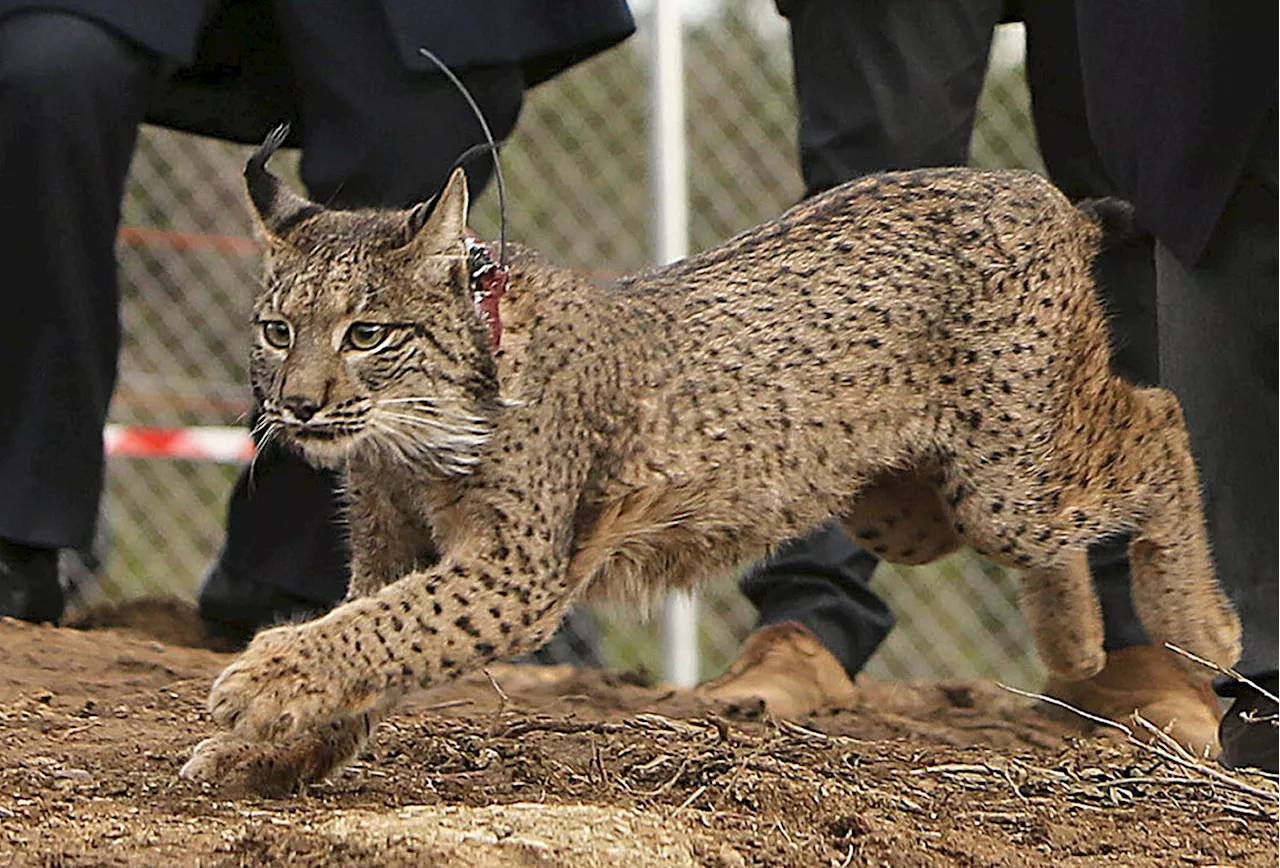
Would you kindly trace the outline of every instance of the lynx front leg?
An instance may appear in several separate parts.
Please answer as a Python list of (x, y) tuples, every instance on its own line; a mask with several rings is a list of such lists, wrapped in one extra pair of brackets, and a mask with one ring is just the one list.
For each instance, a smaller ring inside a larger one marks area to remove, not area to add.
[(378, 466), (379, 456), (358, 454), (350, 460), (347, 475), (348, 516), (350, 525), (351, 573), (346, 600), (352, 600), (371, 595), (412, 571), (427, 568), (439, 560), (429, 525), (410, 508), (410, 494), (400, 489), (406, 479), (413, 479), (405, 468)]
[(248, 740), (281, 742), (343, 718), (389, 709), (403, 694), (541, 645), (552, 633), (577, 592), (567, 579), (577, 498), (591, 469), (579, 440), (591, 436), (569, 424), (563, 408), (551, 401), (533, 406), (546, 430), (555, 432), (547, 448), (556, 461), (508, 475), (499, 466), (421, 495), (433, 497), (430, 518), (445, 557), (429, 569), (411, 572), (371, 596), (351, 600), (317, 621), (260, 632), (241, 657), (220, 675), (210, 692), (209, 707), (216, 724)]
[(553, 577), (564, 574), (547, 562), (552, 579), (533, 573), (517, 573), (511, 578), (491, 564), (446, 560), (431, 571), (410, 574), (373, 596), (346, 603), (323, 618), (303, 625), (277, 628), (258, 635), (243, 655), (219, 676), (210, 693), (210, 710), (217, 724), (249, 740), (281, 742), (338, 719), (390, 708), (404, 692), (454, 677), (488, 663), (534, 649), (549, 637), (572, 601), (568, 584)]
[(1057, 564), (1041, 568), (1026, 569), (1022, 575), (1021, 607), (1033, 634), (1042, 661), (1052, 674), (1067, 680), (1082, 680), (1096, 674), (1104, 665), (1106, 656), (1103, 647), (1104, 631), (1100, 607), (1094, 588), (1085, 551), (1066, 553)]
[[(182, 777), (205, 783), (219, 783), (225, 791), (280, 798), (321, 780), (351, 761), (369, 737), (380, 714), (372, 710), (342, 717), (279, 743), (251, 741), (233, 732), (225, 732), (201, 742), (181, 771)], [(353, 461), (347, 487), (353, 501), (350, 507), (352, 571), (347, 600), (371, 595), (414, 569), (415, 565), (435, 562), (428, 529), (397, 505), (389, 485), (376, 485), (373, 469)], [(299, 651), (297, 666), (329, 652), (295, 643), (300, 633), (286, 630), (279, 642), (281, 654)], [(363, 705), (364, 690), (359, 692), (355, 706)], [(325, 681), (322, 677), (312, 688), (318, 690)]]
[(1241, 652), (1241, 628), (1233, 608), (1216, 583), (1205, 529), (1196, 468), (1193, 460), (1180, 407), (1172, 393), (1162, 389), (1145, 389), (1137, 391), (1144, 435), (1130, 466), (1143, 476), (1141, 488), (1149, 493), (1144, 515), (1130, 545), (1134, 603), (1146, 629), (1157, 642), (1168, 641), (1223, 666), (1233, 666)]

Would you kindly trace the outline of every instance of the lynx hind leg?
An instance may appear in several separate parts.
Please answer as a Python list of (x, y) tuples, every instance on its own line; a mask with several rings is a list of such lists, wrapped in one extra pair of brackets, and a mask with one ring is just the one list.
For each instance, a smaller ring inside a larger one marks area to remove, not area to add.
[(880, 474), (861, 490), (851, 508), (841, 519), (843, 527), (863, 548), (892, 563), (914, 565), (930, 563), (957, 550), (960, 544), (951, 523), (950, 511), (943, 501), (939, 489), (940, 478), (934, 480), (919, 472), (904, 470)]
[(1231, 603), (1217, 584), (1205, 528), (1198, 478), (1180, 406), (1173, 394), (1165, 389), (1137, 389), (1141, 442), (1135, 442), (1128, 466), (1141, 477), (1132, 482), (1148, 496), (1130, 546), (1134, 605), (1146, 629), (1156, 642), (1169, 642), (1224, 667), (1234, 665), (1241, 653), (1241, 628)]
[(1022, 588), (1021, 605), (1045, 667), (1055, 676), (1073, 681), (1086, 679), (1101, 670), (1105, 662), (1103, 621), (1086, 554), (1087, 541), (1076, 527), (1063, 527), (1056, 515), (1040, 505), (1051, 501), (1042, 490), (1043, 486), (1034, 474), (1008, 471), (978, 475), (973, 467), (951, 466), (944, 494), (954, 513), (954, 530), (961, 540), (1000, 565), (1020, 571)]
[(1104, 630), (1100, 605), (1095, 592), (1086, 552), (1065, 552), (1055, 565), (1025, 570), (1022, 574), (1021, 607), (1034, 637), (1042, 661), (1051, 674), (1067, 680), (1082, 680), (1096, 674), (1104, 665), (1106, 656), (1103, 648)]
[(180, 777), (197, 782), (216, 785), (229, 794), (255, 795), (272, 798), (282, 798), (294, 794), (307, 785), (321, 781), (353, 760), (369, 738), (379, 718), (371, 712), (349, 717), (301, 734), (286, 742), (279, 744), (246, 740), (230, 732), (219, 733), (197, 745), (190, 760), (181, 768)]

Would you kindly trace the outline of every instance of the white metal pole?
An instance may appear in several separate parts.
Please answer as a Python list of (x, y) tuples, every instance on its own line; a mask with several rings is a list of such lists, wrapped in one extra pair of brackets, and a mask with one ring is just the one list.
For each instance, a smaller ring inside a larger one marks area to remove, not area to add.
[[(688, 253), (688, 223), (684, 110), (682, 25), (679, 0), (655, 0), (653, 7), (654, 26), (651, 61), (651, 122), (652, 138), (651, 173), (655, 202), (653, 226), (656, 262), (661, 265), (683, 257)], [(699, 673), (696, 600), (689, 594), (674, 591), (665, 599), (662, 622), (664, 657), (664, 676), (669, 683), (684, 686), (697, 684)]]
[(678, 0), (655, 0), (651, 64), (652, 120), (652, 174), (654, 190), (655, 259), (659, 265), (685, 257), (688, 251), (688, 230), (682, 28)]

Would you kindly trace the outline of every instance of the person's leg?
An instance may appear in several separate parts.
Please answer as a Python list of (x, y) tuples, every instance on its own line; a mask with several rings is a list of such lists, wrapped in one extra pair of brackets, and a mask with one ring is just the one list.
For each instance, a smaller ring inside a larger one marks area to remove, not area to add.
[[(1182, 403), (1193, 450), (1199, 467), (1208, 524), (1219, 580), (1237, 605), (1243, 628), (1244, 651), (1236, 669), (1275, 694), (1277, 679), (1277, 294), (1277, 150), (1275, 109), (1256, 145), (1247, 170), (1218, 225), (1202, 260), (1188, 267), (1162, 246), (1157, 247), (1161, 368), (1164, 384), (1175, 392)], [(1262, 766), (1277, 771), (1276, 704), (1236, 681), (1220, 678), (1217, 691), (1236, 700), (1221, 724), (1225, 764)], [(1239, 716), (1248, 709), (1265, 710), (1273, 720), (1250, 724)]]
[[(795, 0), (778, 4), (789, 20), (799, 115), (798, 147), (807, 196), (872, 171), (967, 164), (975, 108), (986, 70), (991, 33), (1002, 12), (1002, 0), (916, 2), (820, 0)], [(748, 695), (762, 696), (774, 713), (799, 713), (839, 691), (860, 671), (893, 626), (893, 613), (867, 586), (879, 561), (859, 547), (833, 523), (788, 544), (744, 576), (740, 588), (759, 610), (756, 630), (727, 674), (703, 689), (712, 698), (736, 700)], [(797, 639), (796, 624), (806, 633)], [(848, 679), (837, 678), (841, 667)]]
[(119, 339), (118, 293), (114, 247), (122, 196), (138, 128), (161, 69), (160, 60), (106, 28), (77, 16), (52, 12), (25, 12), (0, 18), (0, 170), (5, 216), (0, 242), (7, 273), (4, 283), (5, 316), (0, 321), (0, 473), (0, 615), (57, 620), (64, 606), (57, 578), (56, 549), (90, 546), (103, 482), (102, 430), (115, 380)]
[[(798, 146), (807, 195), (871, 172), (927, 166), (967, 164), (975, 109), (984, 79), (992, 31), (1002, 14), (1002, 0), (933, 0), (901, 4), (892, 0), (794, 0), (784, 5), (790, 28), (799, 118)], [(795, 620), (815, 634), (851, 676), (860, 670), (893, 626), (893, 614), (867, 587), (878, 560), (857, 547), (836, 525), (830, 525), (786, 546), (744, 578), (741, 589), (759, 608), (758, 627)]]
[(906, 4), (897, 0), (792, 0), (782, 5), (789, 19), (799, 117), (799, 156), (808, 195), (868, 173), (890, 170), (966, 164), (978, 96), (985, 76), (992, 32), (1003, 11), (1003, 0), (918, 0)]
[(886, 604), (866, 586), (879, 560), (852, 541), (837, 524), (829, 524), (808, 536), (791, 541), (777, 550), (771, 557), (748, 572), (739, 583), (742, 591), (758, 610), (757, 629), (784, 622), (797, 622), (807, 628), (840, 662), (851, 679), (858, 673), (892, 629), (896, 619)]
[(724, 675), (699, 687), (703, 696), (732, 705), (762, 702), (771, 713), (785, 717), (798, 717), (822, 705), (839, 704), (852, 698), (854, 678), (894, 626), (893, 612), (867, 585), (879, 561), (857, 545), (833, 522), (804, 537), (790, 541), (744, 575), (739, 584), (744, 595), (755, 605), (758, 615), (755, 627)]

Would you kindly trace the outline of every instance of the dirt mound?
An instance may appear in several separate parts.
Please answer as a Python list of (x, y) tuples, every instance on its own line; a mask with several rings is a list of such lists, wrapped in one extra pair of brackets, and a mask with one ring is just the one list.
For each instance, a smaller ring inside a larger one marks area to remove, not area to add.
[(213, 636), (207, 631), (192, 604), (178, 599), (163, 597), (144, 597), (118, 604), (104, 604), (90, 609), (72, 620), (69, 626), (81, 630), (99, 630), (111, 628), (144, 638), (150, 638), (169, 645), (229, 652), (237, 650), (230, 641)]
[(858, 706), (791, 724), (704, 705), (687, 693), (647, 686), (638, 674), (501, 666), (491, 670), (505, 700), (483, 674), (423, 695), (381, 727), (367, 755), (332, 781), (287, 800), (234, 798), (181, 781), (176, 773), (195, 742), (213, 731), (202, 706), (210, 680), (231, 656), (170, 645), (119, 628), (81, 631), (0, 623), (0, 864), (55, 866), (133, 865), (596, 866), (1065, 865), (1275, 865), (1277, 857), (1275, 784), (1260, 777), (1228, 775), (1107, 740), (1083, 737), (990, 684), (862, 685)]

